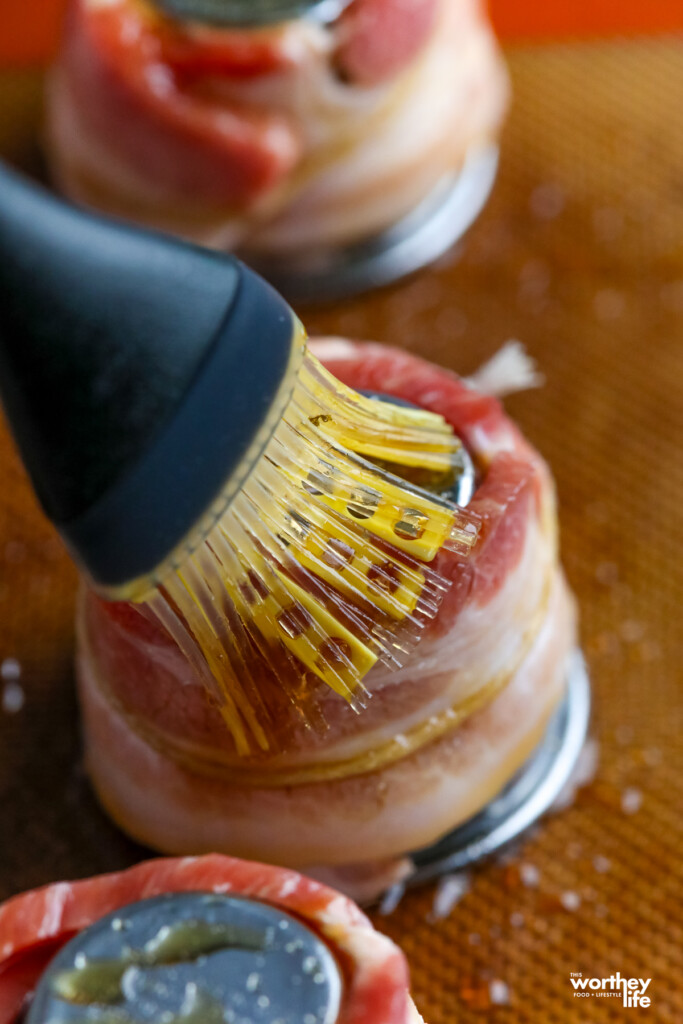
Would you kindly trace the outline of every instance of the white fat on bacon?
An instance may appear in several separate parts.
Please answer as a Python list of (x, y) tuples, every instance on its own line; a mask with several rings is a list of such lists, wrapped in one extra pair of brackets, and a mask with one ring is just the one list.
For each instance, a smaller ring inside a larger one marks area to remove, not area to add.
[[(566, 688), (567, 666), (576, 644), (576, 607), (557, 560), (554, 493), (549, 471), (495, 401), (476, 395), (457, 378), (404, 352), (332, 338), (311, 347), (339, 378), (354, 386), (386, 389), (409, 400), (426, 394), (462, 425), (475, 458), (493, 465), (498, 454), (507, 468), (497, 480), (492, 470), (479, 484), (471, 506), (485, 509), (487, 501), (505, 509), (488, 534), (488, 555), (475, 562), (477, 584), (441, 617), (441, 626), (423, 639), (399, 673), (373, 669), (365, 681), (374, 696), (361, 716), (339, 715), (320, 739), (311, 734), (278, 759), (270, 774), (215, 772), (189, 766), (167, 748), (151, 744), (136, 724), (134, 711), (127, 716), (109, 695), (81, 617), (79, 676), (90, 773), (100, 797), (114, 818), (137, 839), (166, 852), (187, 853), (217, 850), (310, 871), (365, 902), (405, 880), (411, 868), (409, 852), (425, 847), (471, 817), (495, 797), (536, 748)], [(402, 747), (395, 755), (362, 768), (362, 757), (382, 751), (384, 743)], [(526, 468), (532, 472), (533, 487), (527, 488)], [(520, 497), (506, 505), (509, 493)], [(345, 769), (335, 774), (335, 761)]]

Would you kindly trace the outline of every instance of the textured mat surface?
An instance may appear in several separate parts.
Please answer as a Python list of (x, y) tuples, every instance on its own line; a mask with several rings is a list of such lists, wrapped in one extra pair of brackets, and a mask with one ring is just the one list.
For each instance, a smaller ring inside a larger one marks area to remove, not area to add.
[[(630, 1018), (618, 998), (574, 998), (569, 972), (602, 979), (614, 973), (651, 980), (649, 1020), (683, 1021), (681, 825), (682, 774), (683, 554), (683, 165), (683, 41), (659, 41), (559, 46), (510, 52), (516, 102), (505, 138), (500, 178), (492, 202), (463, 245), (439, 266), (396, 289), (306, 317), (312, 331), (373, 338), (402, 345), (462, 372), (470, 372), (510, 337), (521, 338), (547, 374), (545, 389), (510, 399), (507, 406), (554, 466), (561, 503), (565, 566), (582, 604), (584, 642), (594, 681), (597, 773), (571, 807), (549, 818), (504, 862), (486, 866), (469, 877), (469, 888), (445, 920), (431, 921), (434, 887), (408, 894), (393, 914), (375, 919), (403, 947), (411, 960), (416, 998), (428, 1024), (482, 1021), (589, 1024)], [(0, 715), (0, 897), (53, 879), (115, 869), (144, 856), (97, 811), (79, 765), (79, 740), (71, 673), (74, 572), (34, 505), (4, 432), (0, 438), (0, 660), (5, 678)], [(17, 157), (34, 160), (32, 123), (38, 111), (36, 85), (22, 76), (0, 80), (0, 145)]]

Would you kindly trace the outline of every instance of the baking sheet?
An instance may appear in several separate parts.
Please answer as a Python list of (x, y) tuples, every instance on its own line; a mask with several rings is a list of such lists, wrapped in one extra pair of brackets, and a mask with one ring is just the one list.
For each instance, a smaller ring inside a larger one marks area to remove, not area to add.
[[(522, 340), (548, 377), (543, 390), (510, 398), (506, 406), (554, 466), (560, 495), (564, 563), (582, 606), (584, 644), (594, 683), (596, 776), (568, 809), (548, 819), (508, 859), (477, 870), (458, 890), (467, 889), (445, 920), (432, 921), (435, 887), (409, 893), (391, 916), (376, 916), (376, 923), (402, 945), (410, 959), (417, 1002), (429, 1024), (479, 1021), (544, 1022), (622, 1021), (627, 1013), (617, 999), (574, 998), (570, 972), (602, 978), (614, 973), (651, 980), (651, 1020), (683, 1021), (681, 822), (682, 741), (683, 469), (683, 41), (666, 39), (575, 44), (509, 51), (516, 101), (503, 142), (500, 176), (491, 204), (465, 241), (436, 268), (394, 289), (304, 316), (311, 331), (375, 339), (400, 345), (467, 374), (512, 336)], [(35, 505), (4, 430), (0, 434), (0, 659), (7, 677), (0, 694), (0, 898), (44, 882), (123, 867), (148, 854), (125, 839), (98, 811), (81, 770), (72, 672), (74, 571)], [(0, 75), (0, 148), (35, 167), (40, 84), (34, 74)]]

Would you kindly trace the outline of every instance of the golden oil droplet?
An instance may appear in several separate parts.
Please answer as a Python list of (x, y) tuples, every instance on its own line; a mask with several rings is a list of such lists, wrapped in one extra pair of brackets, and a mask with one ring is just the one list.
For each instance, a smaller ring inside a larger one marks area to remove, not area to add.
[(264, 600), (268, 597), (270, 592), (267, 586), (261, 577), (254, 569), (248, 571), (247, 575), (253, 589), (260, 598)]
[(332, 495), (334, 492), (334, 478), (336, 474), (333, 466), (325, 462), (321, 462), (319, 469), (310, 470), (303, 484), (304, 489), (314, 496), (322, 494)]
[(253, 588), (244, 580), (238, 583), (239, 590), (243, 598), (248, 605), (252, 605), (256, 603), (257, 595)]
[(310, 522), (303, 516), (294, 509), (290, 509), (285, 515), (285, 519), (296, 539), (300, 541), (304, 541), (310, 532), (311, 526)]
[(485, 979), (478, 977), (470, 977), (462, 980), (459, 990), (459, 996), (464, 1005), (470, 1009), (475, 1010), (487, 1010), (491, 1009), (492, 1005), (489, 982)]
[(368, 571), (367, 575), (368, 581), (387, 593), (393, 594), (397, 592), (401, 583), (400, 571), (396, 565), (390, 561), (372, 566)]
[(312, 625), (312, 617), (300, 604), (293, 604), (281, 612), (278, 617), (278, 622), (281, 628), (290, 638), (295, 639), (303, 634)]
[(428, 516), (415, 509), (406, 508), (401, 511), (401, 519), (395, 524), (394, 529), (395, 534), (400, 537), (407, 540), (417, 540), (422, 536), (429, 521)]
[[(314, 672), (308, 671), (299, 677), (291, 680), (291, 693), (295, 700), (300, 706), (316, 692), (320, 688), (321, 682), (319, 677)], [(314, 709), (309, 709), (309, 714), (315, 715)], [(324, 724), (322, 728), (327, 728)]]
[(352, 562), (355, 554), (354, 550), (350, 545), (339, 539), (335, 538), (331, 538), (328, 542), (322, 554), (323, 561), (330, 567), (337, 570), (342, 571)]
[(350, 644), (342, 638), (336, 637), (330, 637), (320, 646), (320, 652), (329, 664), (337, 666), (341, 665), (352, 660), (352, 650)]
[(347, 511), (355, 518), (361, 520), (372, 518), (378, 508), (381, 498), (381, 494), (373, 489), (363, 486), (355, 488), (352, 492), (351, 499), (347, 506)]

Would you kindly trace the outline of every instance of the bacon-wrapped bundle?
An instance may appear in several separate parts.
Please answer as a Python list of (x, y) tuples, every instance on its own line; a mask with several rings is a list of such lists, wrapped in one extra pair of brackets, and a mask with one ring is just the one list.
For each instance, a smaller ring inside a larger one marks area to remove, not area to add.
[(468, 508), (483, 524), (475, 550), (466, 560), (446, 548), (438, 553), (435, 567), (451, 584), (434, 619), (401, 670), (375, 666), (364, 681), (372, 699), (359, 716), (330, 691), (319, 694), (327, 730), (308, 729), (277, 685), (263, 695), (274, 711), (280, 734), (279, 752), (246, 758), (238, 756), (217, 710), (208, 702), (204, 688), (171, 640), (127, 604), (108, 604), (86, 591), (81, 604), (79, 673), (90, 771), (102, 801), (122, 827), (143, 842), (170, 853), (196, 853), (217, 850), (311, 870), (320, 869), (362, 899), (373, 895), (404, 872), (403, 854), (430, 843), (471, 816), (493, 798), (533, 751), (564, 691), (567, 660), (576, 643), (575, 609), (558, 564), (554, 491), (546, 465), (504, 413), (497, 400), (475, 390), (459, 378), (406, 353), (376, 345), (331, 341), (314, 343), (312, 349), (336, 376), (354, 388), (381, 391), (442, 414), (465, 443), (477, 467), (478, 485)]
[(508, 81), (478, 0), (353, 0), (331, 25), (306, 18), (258, 28), (231, 28), (173, 19), (154, 0), (74, 0), (49, 98), (49, 152), (56, 181), (68, 195), (91, 206), (186, 236), (203, 244), (271, 256), (345, 244), (384, 230), (413, 209), (446, 177), (457, 172), (470, 148), (495, 137), (506, 103)]
[(418, 1024), (421, 1020), (410, 997), (405, 957), (391, 941), (374, 930), (370, 922), (351, 901), (320, 884), (290, 871), (220, 856), (174, 859), (147, 862), (126, 871), (69, 883), (62, 882), (15, 897), (0, 906), (0, 1024), (18, 1024), (29, 1004), (37, 983), (52, 958), (66, 943), (107, 915), (145, 899), (177, 893), (228, 893), (266, 903), (291, 914), (320, 935), (338, 961), (345, 978), (337, 1024)]

